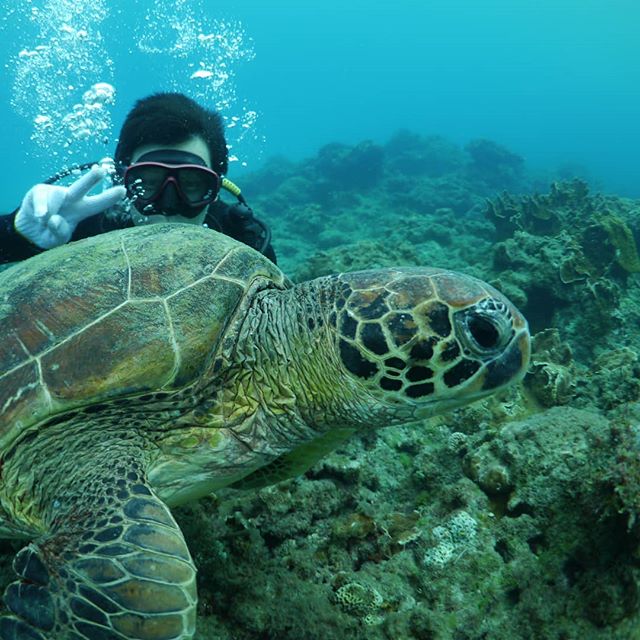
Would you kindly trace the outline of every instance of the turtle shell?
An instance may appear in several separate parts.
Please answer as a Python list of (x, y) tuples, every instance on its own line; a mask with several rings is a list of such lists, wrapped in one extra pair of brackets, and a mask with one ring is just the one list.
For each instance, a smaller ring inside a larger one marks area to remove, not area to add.
[(123, 396), (161, 390), (171, 392), (189, 385), (205, 372), (236, 310), (249, 291), (271, 286), (286, 287), (288, 282), (277, 267), (259, 253), (217, 232), (192, 225), (157, 224), (105, 234), (49, 250), (0, 273), (0, 452), (23, 432), (53, 415), (81, 406), (89, 406)]

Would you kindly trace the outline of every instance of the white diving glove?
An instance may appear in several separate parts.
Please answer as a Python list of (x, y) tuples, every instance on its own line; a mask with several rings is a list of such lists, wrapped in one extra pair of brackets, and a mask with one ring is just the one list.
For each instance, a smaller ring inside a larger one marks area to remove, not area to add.
[(123, 186), (111, 187), (98, 194), (91, 196), (87, 195), (90, 190), (106, 177), (106, 171), (95, 164), (89, 171), (68, 187), (46, 184), (39, 184), (30, 189), (25, 196), (14, 220), (15, 230), (32, 243), (43, 249), (48, 249), (68, 243), (78, 223), (113, 206), (124, 198), (126, 191)]

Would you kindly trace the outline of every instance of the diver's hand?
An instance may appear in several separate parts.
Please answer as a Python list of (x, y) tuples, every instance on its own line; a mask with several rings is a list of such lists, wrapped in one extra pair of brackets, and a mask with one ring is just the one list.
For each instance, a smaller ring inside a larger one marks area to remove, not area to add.
[(96, 195), (88, 196), (88, 192), (105, 177), (106, 172), (96, 164), (89, 171), (68, 187), (45, 184), (38, 184), (28, 191), (15, 217), (14, 225), (17, 232), (34, 244), (43, 249), (48, 249), (59, 246), (68, 242), (79, 222), (111, 207), (124, 198), (126, 192), (124, 187), (120, 186), (111, 187)]

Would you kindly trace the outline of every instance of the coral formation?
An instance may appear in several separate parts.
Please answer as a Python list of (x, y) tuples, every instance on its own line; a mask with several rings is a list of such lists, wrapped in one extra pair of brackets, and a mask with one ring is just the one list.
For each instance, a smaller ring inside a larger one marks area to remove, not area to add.
[[(623, 316), (619, 310), (638, 284), (632, 277), (640, 266), (636, 238), (639, 229), (638, 210), (633, 202), (609, 196), (590, 195), (588, 186), (579, 179), (566, 183), (553, 183), (549, 194), (516, 196), (504, 194), (488, 202), (485, 213), (495, 226), (497, 241), (493, 250), (493, 266), (499, 272), (498, 279), (507, 291), (513, 288), (519, 290), (525, 313), (536, 331), (548, 327), (562, 327), (563, 339), (567, 340), (575, 354), (584, 359), (592, 359), (597, 353), (597, 349), (609, 340), (615, 346), (615, 336), (623, 329)], [(601, 341), (584, 340), (582, 336), (601, 335)]]
[(421, 175), (435, 178), (448, 175), (462, 168), (465, 162), (465, 156), (462, 150), (450, 141), (440, 136), (431, 136), (423, 137), (407, 130), (403, 130), (396, 133), (385, 146), (388, 168), (390, 172), (412, 177)]
[(383, 599), (376, 589), (372, 587), (364, 586), (356, 582), (349, 582), (341, 586), (336, 590), (334, 598), (344, 611), (362, 619), (370, 624), (376, 621), (376, 614), (383, 604)]
[(557, 329), (545, 329), (534, 336), (532, 343), (532, 355), (528, 375), (525, 384), (537, 401), (544, 407), (565, 404), (570, 401), (574, 394), (575, 388), (575, 376), (573, 364), (573, 356), (569, 345), (561, 342), (560, 335)]
[(470, 158), (470, 169), (474, 177), (489, 185), (498, 187), (505, 186), (513, 188), (520, 184), (524, 170), (524, 162), (523, 158), (493, 141), (484, 139), (476, 139), (471, 141), (464, 147)]

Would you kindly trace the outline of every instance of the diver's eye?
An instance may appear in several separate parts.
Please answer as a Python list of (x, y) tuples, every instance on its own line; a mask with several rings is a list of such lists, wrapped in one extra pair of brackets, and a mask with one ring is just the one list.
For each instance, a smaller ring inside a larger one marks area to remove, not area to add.
[(498, 329), (494, 323), (488, 318), (481, 315), (474, 315), (468, 319), (468, 329), (471, 335), (480, 347), (487, 350), (492, 350), (497, 348), (500, 343), (500, 334)]

